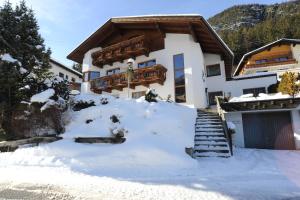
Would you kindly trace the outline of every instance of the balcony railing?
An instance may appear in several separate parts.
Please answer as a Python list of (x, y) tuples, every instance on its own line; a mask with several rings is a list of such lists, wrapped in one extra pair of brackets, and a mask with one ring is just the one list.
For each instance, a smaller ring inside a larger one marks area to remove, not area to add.
[[(133, 73), (133, 76), (130, 82), (130, 88), (133, 89), (137, 86), (142, 85), (149, 88), (149, 84), (157, 83), (163, 85), (166, 79), (166, 75), (167, 69), (161, 65), (154, 65), (154, 66), (143, 68), (135, 69)], [(120, 73), (102, 77), (95, 79), (91, 81), (91, 90), (96, 93), (108, 92), (110, 93), (113, 89), (121, 91), (125, 88), (127, 87), (127, 75), (124, 71), (124, 73)]]
[(145, 55), (149, 54), (150, 51), (149, 44), (144, 35), (142, 35), (116, 44), (106, 47), (101, 50), (97, 51), (92, 54), (93, 61), (93, 65), (100, 67), (101, 67), (106, 64), (112, 64), (113, 62), (120, 61), (127, 59), (131, 57), (137, 57), (135, 56)]
[(264, 67), (273, 66), (280, 65), (291, 64), (295, 64), (298, 62), (294, 59), (287, 59), (289, 60), (281, 61), (272, 61), (264, 63), (256, 64), (248, 64), (247, 63), (246, 68), (253, 68)]

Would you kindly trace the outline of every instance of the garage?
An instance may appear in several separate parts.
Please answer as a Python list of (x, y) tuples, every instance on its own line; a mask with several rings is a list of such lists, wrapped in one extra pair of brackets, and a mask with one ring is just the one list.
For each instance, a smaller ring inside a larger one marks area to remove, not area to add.
[(242, 116), (245, 148), (271, 149), (290, 150), (295, 150), (295, 145), (294, 136), (291, 118), (291, 113), (288, 111), (282, 111), (280, 112), (273, 112), (243, 113)]

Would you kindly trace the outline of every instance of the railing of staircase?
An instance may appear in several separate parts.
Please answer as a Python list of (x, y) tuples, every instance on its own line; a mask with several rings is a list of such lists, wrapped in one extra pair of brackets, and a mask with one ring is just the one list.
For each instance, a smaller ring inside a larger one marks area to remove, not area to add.
[(216, 97), (216, 102), (218, 114), (221, 119), (223, 127), (225, 133), (225, 137), (227, 138), (229, 145), (231, 155), (233, 155), (233, 151), (232, 136), (228, 128), (227, 123), (225, 118), (224, 113), (221, 107), (221, 103), (224, 102), (224, 98), (220, 96), (216, 96), (215, 99)]

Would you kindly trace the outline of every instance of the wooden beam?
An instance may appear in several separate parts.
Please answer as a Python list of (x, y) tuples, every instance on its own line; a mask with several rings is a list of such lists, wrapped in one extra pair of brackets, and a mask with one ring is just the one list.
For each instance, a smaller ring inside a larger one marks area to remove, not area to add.
[(166, 36), (165, 32), (163, 31), (161, 26), (157, 21), (155, 24), (155, 27), (162, 37), (165, 38)]
[(199, 41), (197, 37), (197, 35), (193, 27), (193, 24), (191, 23), (189, 23), (189, 30), (191, 35), (192, 35), (194, 42), (199, 43)]
[(116, 24), (114, 23), (112, 23), (112, 26), (114, 31), (121, 36), (125, 35), (124, 34), (120, 27)]

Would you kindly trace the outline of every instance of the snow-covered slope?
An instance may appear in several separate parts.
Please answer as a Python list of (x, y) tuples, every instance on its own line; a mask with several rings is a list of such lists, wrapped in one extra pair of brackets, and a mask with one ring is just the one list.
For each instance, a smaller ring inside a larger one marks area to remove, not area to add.
[[(6, 162), (0, 163), (0, 165), (32, 165), (69, 167), (73, 170), (95, 175), (101, 175), (130, 177), (132, 173), (136, 174), (139, 170), (149, 175), (164, 173), (179, 173), (180, 169), (190, 168), (196, 165), (196, 161), (194, 160), (185, 153), (185, 147), (193, 147), (194, 137), (194, 126), (196, 113), (195, 109), (190, 108), (176, 104), (161, 101), (157, 103), (149, 103), (141, 99), (137, 100), (133, 100), (115, 99), (114, 97), (101, 95), (76, 96), (75, 101), (94, 101), (96, 105), (76, 112), (72, 111), (69, 112), (70, 122), (66, 128), (66, 133), (63, 135), (64, 139), (55, 143), (32, 148), (20, 149), (13, 153), (9, 153), (0, 155), (1, 159), (5, 157)], [(110, 130), (114, 128), (118, 126), (127, 130), (125, 143), (121, 144), (79, 144), (74, 142), (74, 137), (90, 137), (111, 136)], [(113, 115), (119, 116), (120, 124), (113, 124), (110, 118)], [(105, 98), (109, 103), (104, 105), (99, 102)], [(87, 124), (87, 120), (94, 120)]]

